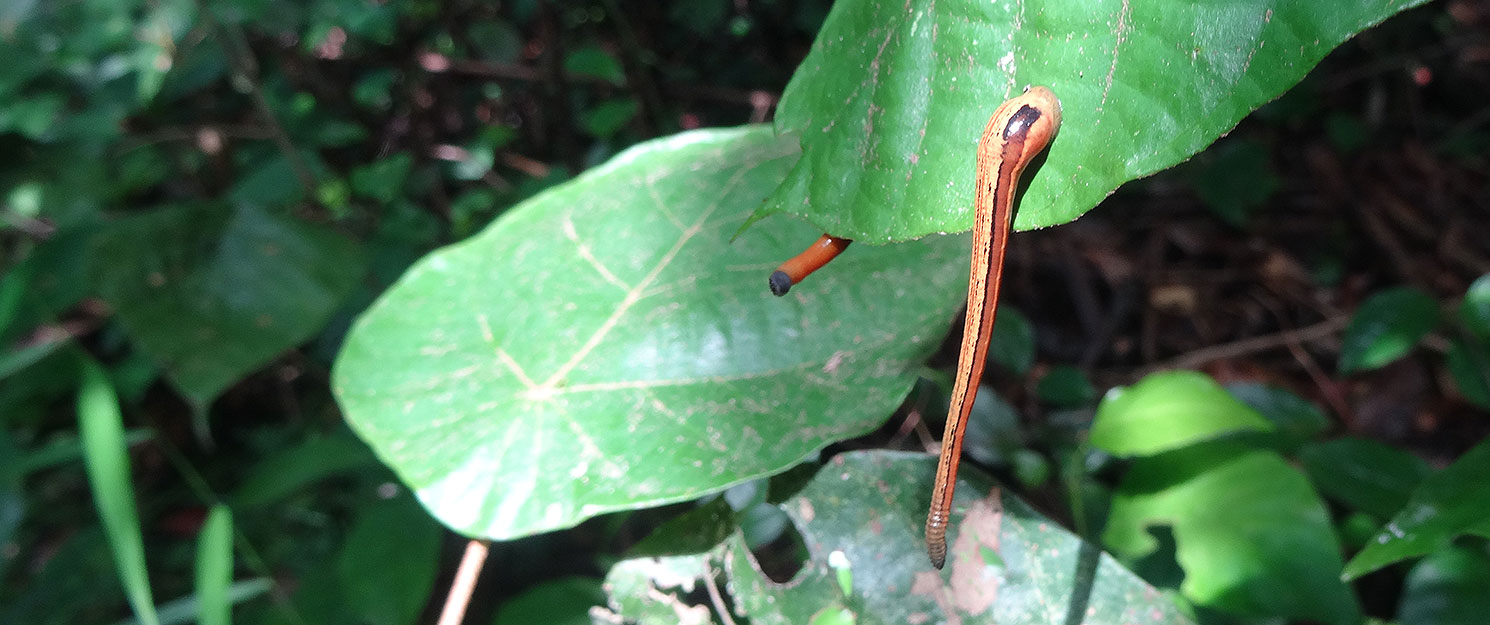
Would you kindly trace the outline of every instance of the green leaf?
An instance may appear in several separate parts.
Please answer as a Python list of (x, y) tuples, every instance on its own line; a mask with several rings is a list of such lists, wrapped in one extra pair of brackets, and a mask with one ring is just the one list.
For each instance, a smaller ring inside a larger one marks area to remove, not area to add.
[(91, 279), (133, 339), (165, 369), (168, 379), (200, 410), (232, 383), (320, 330), (362, 274), (364, 262), (356, 244), (333, 232), (245, 207), (234, 210), (209, 207), (171, 207), (116, 222), (98, 237), (90, 268)]
[(371, 625), (394, 625), (414, 622), (427, 600), (437, 574), (441, 530), (411, 498), (404, 496), (363, 506), (348, 535), (336, 562), (336, 570), (349, 607), (355, 612), (355, 622)]
[(1490, 273), (1476, 280), (1468, 289), (1457, 310), (1457, 318), (1466, 331), (1464, 338), (1453, 340), (1446, 358), (1446, 365), (1460, 393), (1473, 404), (1483, 409), (1490, 410)]
[(22, 99), (10, 101), (0, 110), (0, 132), (13, 131), (32, 140), (46, 141), (49, 134), (53, 132), (58, 119), (62, 116), (66, 109), (66, 97), (60, 93), (42, 93)]
[(606, 164), (515, 207), (479, 235), (422, 259), (354, 324), (333, 373), (333, 388), (351, 426), (444, 523), (468, 535), (503, 539), (566, 527), (601, 513), (689, 499), (788, 468), (829, 443), (874, 429), (903, 401), (925, 357), (940, 343), (966, 288), (966, 237), (937, 237), (905, 246), (856, 248), (781, 299), (770, 296), (765, 281), (771, 269), (820, 234), (803, 223), (778, 219), (729, 242), (741, 223), (796, 159), (795, 149), (765, 126), (686, 133), (633, 147)]
[(1272, 431), (1275, 426), (1251, 408), (1239, 401), (1203, 373), (1189, 371), (1174, 371), (1149, 375), (1133, 386), (1112, 389), (1099, 404), (1090, 435), (1091, 444), (1109, 453), (1119, 456), (1144, 456), (1175, 449), (1235, 432), (1248, 431)]
[(580, 115), (581, 124), (590, 135), (602, 138), (610, 137), (620, 131), (637, 113), (639, 106), (635, 100), (630, 98), (604, 100)]
[[(826, 610), (846, 608), (859, 623), (992, 622), (1009, 625), (1081, 622), (1087, 625), (1190, 623), (1171, 602), (1106, 555), (1040, 515), (975, 470), (961, 473), (949, 534), (947, 570), (932, 569), (925, 552), (923, 534), (928, 487), (934, 477), (935, 459), (924, 455), (893, 452), (855, 452), (834, 457), (802, 491), (781, 506), (797, 525), (812, 556), (789, 584), (773, 583), (756, 568), (755, 559), (738, 539), (730, 542), (727, 562), (734, 602), (755, 623), (803, 623)], [(845, 594), (840, 579), (845, 572), (852, 573), (852, 591)]]
[[(60, 465), (76, 462), (82, 458), (84, 453), (80, 440), (59, 434), (43, 444), (32, 447), (25, 453), (18, 456), (16, 466), (23, 476), (31, 473), (56, 467)], [(153, 436), (153, 431), (142, 428), (126, 431), (124, 441), (127, 448), (149, 441)], [(72, 374), (72, 369), (67, 370)]]
[(1271, 159), (1266, 147), (1256, 142), (1233, 139), (1219, 142), (1215, 146), (1196, 157), (1192, 167), (1187, 168), (1188, 178), (1197, 195), (1210, 210), (1231, 225), (1241, 227), (1253, 210), (1264, 205), (1281, 184), (1271, 165)]
[(935, 473), (935, 458), (919, 454), (872, 451), (847, 453), (834, 457), (800, 491), (780, 504), (800, 532), (811, 556), (790, 582), (779, 583), (766, 578), (739, 532), (705, 555), (628, 559), (614, 566), (605, 580), (615, 618), (647, 624), (676, 624), (684, 614), (706, 623), (708, 600), (699, 598), (703, 577), (714, 575), (714, 562), (722, 560), (728, 583), (715, 582), (738, 614), (757, 624), (795, 624), (835, 617), (862, 624), (959, 622), (1016, 625), (1078, 622), (1088, 625), (1185, 625), (1191, 623), (1171, 601), (1109, 557), (1038, 514), (976, 470), (962, 471), (949, 534), (949, 560), (945, 571), (932, 569), (924, 549), (923, 530), (929, 485)]
[(1467, 290), (1458, 310), (1458, 315), (1461, 323), (1482, 341), (1490, 342), (1490, 273), (1476, 279)]
[(1457, 389), (1468, 401), (1485, 410), (1490, 410), (1490, 342), (1483, 342), (1477, 338), (1466, 340), (1452, 340), (1445, 362)]
[(373, 163), (355, 168), (351, 174), (351, 183), (353, 191), (359, 195), (384, 203), (390, 203), (401, 196), (413, 165), (413, 159), (409, 152), (399, 152), (389, 157)]
[(106, 372), (94, 361), (85, 358), (80, 361), (81, 383), (77, 399), (77, 413), (86, 469), (95, 504), (108, 539), (120, 582), (124, 588), (136, 618), (146, 625), (159, 625), (147, 572), (140, 525), (135, 499), (119, 404)]
[(1074, 0), (1023, 1), (916, 0), (906, 3), (847, 0), (836, 2), (811, 51), (788, 85), (776, 113), (777, 129), (801, 136), (803, 159), (760, 212), (795, 214), (838, 236), (871, 242), (901, 241), (937, 232), (963, 231), (971, 228), (975, 147), (981, 130), (997, 104), (1029, 85), (1047, 85), (1061, 98), (1064, 122), (1044, 164), (1033, 173), (1015, 222), (1020, 230), (1062, 223), (1079, 217), (1124, 182), (1165, 169), (1200, 151), (1255, 108), (1290, 88), (1331, 49), (1355, 33), (1422, 1), (1183, 3), (1108, 2), (1098, 6)]
[(674, 26), (687, 29), (702, 37), (717, 37), (730, 13), (730, 4), (709, 0), (682, 0), (684, 1), (669, 3), (667, 18)]
[(1018, 310), (1009, 306), (999, 306), (988, 347), (989, 358), (1019, 375), (1027, 374), (1036, 359), (1034, 327), (1025, 315)]
[(1426, 293), (1407, 287), (1397, 287), (1374, 294), (1359, 307), (1343, 334), (1339, 366), (1340, 373), (1348, 373), (1378, 368), (1406, 355), (1438, 322), (1438, 304)]
[[(0, 430), (0, 545), (17, 545), (16, 535), (27, 515), (29, 506), (27, 494), (23, 486), (26, 466), (24, 455), (8, 430)], [(0, 577), (5, 576), (12, 565), (16, 563), (20, 554), (18, 549), (7, 549), (5, 553), (0, 553)], [(0, 610), (0, 617), (5, 614), (6, 610)]]
[(1461, 534), (1490, 537), (1490, 439), (1476, 446), (1447, 468), (1425, 479), (1413, 494), (1410, 501), (1345, 568), (1345, 578), (1352, 579), (1405, 559), (1424, 555), (1442, 547)]
[(599, 78), (618, 86), (625, 83), (625, 75), (621, 64), (606, 51), (596, 46), (584, 46), (569, 52), (564, 59), (564, 70), (572, 75)]
[(1256, 383), (1229, 384), (1225, 388), (1232, 396), (1251, 407), (1273, 424), (1277, 432), (1287, 445), (1292, 446), (1316, 439), (1330, 427), (1331, 422), (1317, 406), (1287, 390)]
[(399, 73), (389, 68), (370, 70), (355, 81), (351, 90), (351, 99), (361, 106), (373, 111), (384, 113), (392, 107), (393, 95), (396, 91), (396, 84), (400, 78)]
[(1299, 450), (1299, 458), (1314, 484), (1326, 496), (1341, 502), (1354, 509), (1374, 515), (1378, 520), (1389, 518), (1405, 504), (1414, 490), (1430, 472), (1427, 463), (1412, 454), (1375, 441), (1355, 438), (1342, 438), (1304, 447)]
[[(981, 386), (969, 417), (964, 435), (963, 450), (964, 455), (986, 465), (1011, 464), (1016, 454), (1026, 446), (1020, 431), (1020, 417), (1016, 410), (994, 389), (987, 386)], [(944, 402), (936, 408), (938, 412), (946, 412), (946, 406)]]
[(1481, 622), (1490, 611), (1490, 560), (1482, 543), (1476, 547), (1462, 546), (1450, 546), (1430, 554), (1412, 568), (1405, 582), (1397, 616), (1399, 622), (1412, 625), (1453, 625)]
[(714, 575), (706, 555), (685, 555), (665, 557), (645, 557), (623, 560), (610, 568), (603, 586), (609, 598), (607, 609), (600, 611), (606, 618), (599, 623), (627, 622), (642, 625), (677, 625), (681, 622), (692, 624), (713, 624), (707, 608), (689, 605), (689, 596), (702, 585), (699, 580), (708, 575)]
[(1097, 391), (1081, 370), (1071, 365), (1057, 365), (1049, 370), (1039, 381), (1036, 388), (1036, 394), (1043, 401), (1052, 405), (1066, 408), (1088, 406), (1097, 396)]
[(1368, 125), (1355, 113), (1346, 113), (1336, 112), (1327, 114), (1324, 121), (1324, 129), (1334, 146), (1342, 153), (1352, 153), (1370, 143), (1373, 127)]
[(201, 625), (228, 625), (231, 621), (231, 607), (229, 592), (233, 571), (233, 546), (234, 542), (233, 519), (230, 509), (218, 504), (211, 509), (199, 535), (196, 565), (196, 590), (199, 603), (199, 615), (197, 622)]
[(531, 587), (522, 593), (503, 602), (492, 625), (587, 625), (591, 623), (589, 611), (592, 606), (603, 605), (605, 601), (605, 594), (602, 590), (600, 580), (581, 577), (569, 577), (542, 583)]
[(179, 39), (190, 29), (196, 20), (196, 4), (182, 0), (169, 0), (149, 3), (145, 17), (136, 23), (136, 47), (131, 55), (137, 79), (137, 95), (140, 103), (146, 103), (152, 100), (161, 89), (167, 72), (174, 64)]
[(629, 556), (656, 556), (681, 553), (701, 553), (710, 549), (724, 540), (738, 528), (735, 511), (723, 497), (716, 497), (711, 500), (662, 524), (644, 539), (629, 550)]
[(280, 449), (251, 468), (233, 496), (232, 505), (241, 508), (262, 505), (277, 501), (317, 482), (342, 473), (377, 466), (376, 459), (364, 443), (343, 431), (338, 435), (307, 439), (296, 446)]
[(808, 621), (809, 625), (855, 625), (858, 621), (855, 613), (845, 607), (836, 606), (826, 606), (813, 615)]
[[(198, 618), (201, 608), (201, 598), (197, 595), (188, 595), (159, 605), (160, 625), (180, 625), (198, 623)], [(225, 599), (230, 605), (236, 605), (266, 594), (275, 588), (275, 580), (268, 578), (256, 578), (233, 583), (226, 588)], [(138, 620), (121, 620), (112, 625), (139, 625)]]
[(59, 536), (45, 558), (38, 562), (29, 562), (24, 575), (11, 575), (5, 585), (6, 601), (0, 601), (0, 623), (34, 625), (70, 625), (99, 622), (101, 614), (118, 614), (125, 600), (112, 557), (108, 557), (109, 547), (102, 530), (94, 523), (79, 523), (76, 532)]
[(517, 63), (520, 59), (526, 38), (512, 23), (504, 20), (496, 13), (464, 25), (466, 34), (476, 52), (485, 60), (500, 63)]
[[(280, 153), (271, 154), (247, 167), (245, 172), (240, 174), (226, 198), (235, 205), (278, 206), (288, 205), (306, 200), (306, 192), (296, 167), (302, 165), (309, 169), (309, 175), (316, 179), (326, 178), (326, 167), (315, 153), (310, 151), (300, 151), (297, 163)], [(322, 130), (324, 126), (318, 125), (315, 130)]]
[(1338, 579), (1343, 561), (1324, 506), (1305, 478), (1273, 451), (1250, 449), (1225, 439), (1136, 460), (1115, 493), (1103, 542), (1126, 559), (1135, 560), (1154, 552), (1160, 545), (1150, 533), (1166, 526), (1174, 535), (1177, 560), (1185, 575), (1180, 591), (1195, 603), (1245, 617), (1285, 617), (1341, 624), (1355, 623), (1360, 615), (1351, 591)]

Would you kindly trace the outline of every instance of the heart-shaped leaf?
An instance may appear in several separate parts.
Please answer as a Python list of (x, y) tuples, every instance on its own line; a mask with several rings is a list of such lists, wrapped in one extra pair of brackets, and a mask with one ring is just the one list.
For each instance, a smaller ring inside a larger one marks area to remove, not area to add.
[(438, 519), (466, 534), (501, 539), (566, 527), (599, 513), (687, 499), (790, 467), (827, 443), (877, 427), (908, 392), (920, 363), (946, 333), (966, 286), (966, 237), (934, 237), (911, 245), (857, 248), (784, 298), (771, 297), (765, 281), (771, 269), (817, 235), (807, 224), (781, 219), (729, 240), (753, 210), (796, 160), (795, 141), (778, 139), (768, 126), (686, 133), (634, 147), (606, 164), (517, 206), (479, 235), (422, 259), (356, 323), (336, 364), (333, 386), (352, 426), (416, 493)]
[(1354, 34), (1424, 0), (1251, 1), (1202, 3), (1059, 0), (911, 0), (905, 3), (874, 0), (836, 1), (811, 51), (784, 93), (775, 119), (779, 130), (799, 133), (804, 155), (760, 214), (787, 213), (801, 216), (834, 235), (874, 242), (906, 240), (932, 233), (962, 231), (971, 228), (975, 147), (986, 120), (999, 103), (1029, 85), (1048, 85), (1062, 101), (1064, 122), (1046, 161), (1033, 176), (1015, 223), (1021, 229), (1059, 224), (1079, 217), (1124, 182), (1170, 167), (1204, 148), (1258, 106), (1288, 90), (1330, 50)]

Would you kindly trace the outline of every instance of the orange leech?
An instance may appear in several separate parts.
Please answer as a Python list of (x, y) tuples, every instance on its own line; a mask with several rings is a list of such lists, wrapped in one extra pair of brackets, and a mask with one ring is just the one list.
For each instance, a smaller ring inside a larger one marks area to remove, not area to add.
[(851, 239), (837, 238), (824, 234), (813, 244), (801, 253), (780, 265), (769, 277), (769, 287), (775, 296), (783, 296), (795, 285), (839, 255), (852, 243)]
[(1023, 170), (1047, 146), (1059, 129), (1061, 117), (1060, 102), (1048, 88), (1036, 86), (997, 107), (980, 137), (976, 166), (973, 242), (967, 313), (957, 369), (925, 531), (926, 549), (934, 567), (943, 568), (946, 555), (946, 535), (965, 429), (984, 368), (999, 295), (1004, 254), (1012, 220), (1016, 190)]

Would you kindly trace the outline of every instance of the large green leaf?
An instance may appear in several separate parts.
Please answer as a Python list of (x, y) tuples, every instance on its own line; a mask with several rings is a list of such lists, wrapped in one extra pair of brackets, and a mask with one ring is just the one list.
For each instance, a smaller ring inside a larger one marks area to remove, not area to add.
[(784, 299), (770, 296), (765, 282), (770, 269), (815, 235), (811, 227), (786, 219), (750, 231), (732, 244), (729, 238), (796, 159), (795, 144), (761, 127), (688, 133), (647, 143), (508, 212), (482, 234), (424, 258), (357, 321), (336, 364), (332, 384), (352, 426), (446, 524), (466, 534), (500, 539), (566, 527), (599, 513), (682, 500), (787, 468), (828, 443), (876, 427), (907, 393), (921, 361), (942, 339), (966, 288), (966, 237), (936, 237), (910, 245), (863, 249), (825, 269)]
[[(962, 473), (949, 538), (949, 560), (945, 572), (932, 569), (925, 552), (922, 531), (936, 459), (925, 455), (878, 451), (847, 453), (834, 458), (798, 493), (780, 505), (801, 533), (811, 557), (790, 582), (778, 583), (764, 576), (738, 533), (727, 542), (724, 551), (732, 604), (754, 624), (801, 624), (818, 622), (830, 615), (863, 625), (882, 623), (997, 623), (1004, 625), (1064, 623), (1146, 625), (1191, 623), (1171, 601), (1106, 555), (1032, 510), (975, 469)], [(662, 560), (642, 559), (621, 563), (608, 579), (612, 606), (625, 618), (645, 616), (648, 608), (666, 600), (673, 614), (691, 613), (686, 599), (665, 589), (691, 587), (705, 568), (679, 557)], [(650, 584), (635, 581), (647, 574)]]
[(1116, 491), (1103, 540), (1114, 552), (1134, 560), (1151, 555), (1161, 546), (1151, 533), (1161, 527), (1168, 527), (1175, 541), (1175, 557), (1185, 573), (1181, 591), (1195, 603), (1239, 615), (1256, 617), (1281, 616), (1341, 624), (1358, 622), (1359, 612), (1349, 588), (1339, 581), (1342, 559), (1325, 507), (1302, 474), (1271, 450), (1250, 449), (1238, 441), (1218, 440), (1136, 460)]
[(1033, 176), (1015, 224), (1022, 229), (1062, 223), (1077, 218), (1126, 181), (1162, 170), (1200, 151), (1256, 107), (1286, 91), (1335, 46), (1357, 32), (1423, 0), (1248, 1), (1195, 3), (1056, 0), (909, 0), (843, 0), (835, 4), (810, 53), (784, 93), (776, 119), (778, 129), (800, 134), (803, 158), (761, 212), (797, 214), (835, 235), (875, 242), (906, 240), (931, 233), (963, 231), (971, 227), (975, 145), (987, 118), (1000, 102), (1031, 84), (1050, 86), (1062, 101), (1064, 124), (1044, 164)]
[(1270, 431), (1276, 427), (1255, 410), (1237, 399), (1206, 375), (1190, 371), (1174, 371), (1153, 374), (1128, 387), (1113, 388), (1097, 408), (1090, 436), (1092, 444), (1109, 453), (1120, 456), (1148, 455), (1182, 447), (1228, 434), (1245, 431)]
[(1348, 578), (1358, 577), (1400, 560), (1424, 555), (1442, 547), (1461, 534), (1471, 534), (1490, 538), (1490, 439), (1476, 446), (1444, 470), (1425, 479), (1412, 496), (1410, 501), (1346, 567), (1345, 574)]
[(235, 381), (321, 329), (363, 272), (364, 259), (353, 242), (332, 232), (250, 208), (181, 206), (157, 210), (116, 222), (98, 236), (90, 269), (92, 282), (116, 312), (121, 324), (141, 347), (161, 364), (169, 378), (199, 410)]

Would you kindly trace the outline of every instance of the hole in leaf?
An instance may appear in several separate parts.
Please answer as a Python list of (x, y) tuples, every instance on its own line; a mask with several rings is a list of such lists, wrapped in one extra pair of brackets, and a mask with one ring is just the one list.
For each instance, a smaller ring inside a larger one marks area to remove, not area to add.
[(801, 569), (809, 556), (804, 541), (789, 517), (777, 506), (763, 502), (741, 512), (740, 525), (747, 544), (763, 574), (775, 583), (788, 583)]

